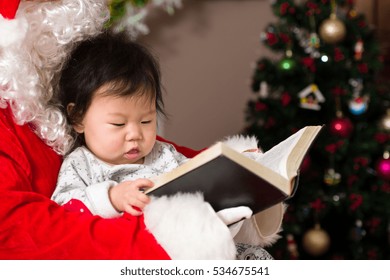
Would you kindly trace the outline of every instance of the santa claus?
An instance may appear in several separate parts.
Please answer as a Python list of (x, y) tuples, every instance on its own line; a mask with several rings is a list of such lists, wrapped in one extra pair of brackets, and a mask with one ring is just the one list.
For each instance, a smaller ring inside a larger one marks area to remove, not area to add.
[[(128, 215), (113, 219), (106, 219), (78, 211), (70, 211), (50, 200), (55, 186), (62, 157), (69, 149), (72, 141), (65, 118), (56, 106), (56, 89), (59, 72), (69, 52), (77, 42), (102, 31), (109, 14), (106, 0), (18, 1), (14, 0), (0, 0), (0, 198), (0, 259), (236, 259), (237, 250), (256, 249), (272, 244), (276, 240), (283, 214), (282, 203), (253, 216), (245, 208), (226, 209), (216, 213), (201, 195), (185, 194), (154, 199), (145, 209), (144, 214), (136, 217)], [(254, 149), (255, 142), (237, 140), (232, 146), (239, 150)], [(189, 157), (194, 156), (198, 151), (175, 145), (180, 152)], [(247, 218), (230, 229), (226, 224)]]

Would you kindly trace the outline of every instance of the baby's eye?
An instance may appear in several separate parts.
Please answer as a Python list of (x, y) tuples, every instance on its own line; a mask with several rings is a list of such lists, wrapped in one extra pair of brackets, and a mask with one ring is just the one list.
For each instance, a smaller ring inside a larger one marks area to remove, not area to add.
[(124, 126), (124, 124), (122, 123), (110, 123), (111, 125), (119, 127)]
[(151, 120), (146, 120), (148, 121), (141, 121), (141, 124), (147, 124), (151, 123)]

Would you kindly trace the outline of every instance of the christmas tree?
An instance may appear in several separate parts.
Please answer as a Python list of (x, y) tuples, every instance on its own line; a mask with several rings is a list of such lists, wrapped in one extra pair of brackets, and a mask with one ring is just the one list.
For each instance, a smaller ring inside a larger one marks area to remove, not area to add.
[(324, 128), (301, 167), (299, 187), (294, 197), (288, 200), (281, 238), (275, 245), (268, 249), (275, 259), (390, 259), (390, 108), (390, 96), (389, 87), (379, 79), (382, 67), (380, 45), (376, 37), (375, 29), (367, 23), (364, 16), (356, 11), (353, 0), (312, 0), (308, 1), (274, 0), (271, 5), (278, 22), (268, 25), (261, 35), (261, 41), (275, 53), (275, 58), (260, 58), (256, 63), (251, 85), (255, 96), (248, 102), (246, 113), (246, 133), (257, 136), (263, 149), (268, 149), (304, 126), (324, 124)]

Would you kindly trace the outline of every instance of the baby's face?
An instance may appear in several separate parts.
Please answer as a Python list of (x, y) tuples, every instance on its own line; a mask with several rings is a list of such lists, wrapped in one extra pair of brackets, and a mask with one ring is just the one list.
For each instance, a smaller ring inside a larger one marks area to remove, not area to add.
[(86, 145), (93, 154), (106, 163), (114, 165), (121, 164), (142, 164), (146, 155), (150, 153), (155, 143), (157, 130), (157, 115), (155, 103), (146, 97), (141, 96), (123, 97), (119, 97), (107, 96), (96, 94), (81, 123), (81, 124), (73, 126), (78, 133), (83, 133)]

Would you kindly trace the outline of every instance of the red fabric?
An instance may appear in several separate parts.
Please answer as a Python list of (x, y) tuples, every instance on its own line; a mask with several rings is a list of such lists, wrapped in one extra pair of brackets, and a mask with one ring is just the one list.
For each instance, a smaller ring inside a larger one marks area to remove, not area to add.
[[(135, 217), (128, 215), (115, 219), (105, 219), (80, 212), (71, 212), (51, 201), (50, 197), (54, 189), (61, 162), (61, 158), (39, 139), (32, 131), (28, 125), (19, 126), (14, 123), (11, 111), (7, 109), (0, 109), (0, 259), (169, 259), (167, 253), (156, 241), (153, 235), (145, 228), (143, 216)], [(178, 150), (188, 156), (193, 155), (197, 152), (178, 146)]]
[(207, 148), (200, 150), (195, 150), (182, 146), (180, 146), (173, 142), (163, 138), (164, 137), (158, 136), (157, 135), (157, 140), (169, 143), (175, 146), (175, 147), (178, 151), (184, 155), (189, 158), (191, 158), (195, 156), (199, 153)]

